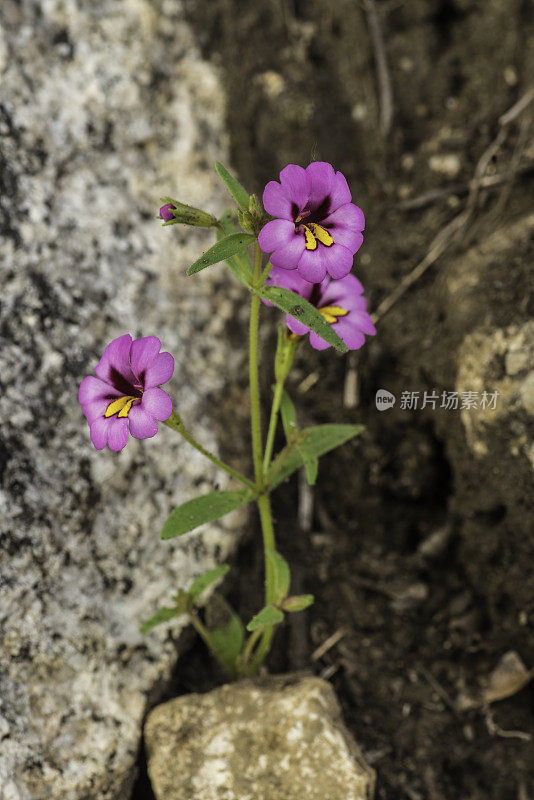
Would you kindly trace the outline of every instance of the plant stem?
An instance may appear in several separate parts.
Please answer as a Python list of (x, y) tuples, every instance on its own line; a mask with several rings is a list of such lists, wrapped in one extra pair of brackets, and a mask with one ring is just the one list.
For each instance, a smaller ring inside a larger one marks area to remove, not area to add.
[[(256, 489), (260, 493), (257, 499), (263, 538), (265, 568), (265, 606), (274, 600), (274, 576), (272, 564), (267, 557), (267, 551), (275, 548), (275, 542), (270, 503), (268, 494), (261, 493), (264, 487), (259, 387), (258, 374), (258, 334), (260, 299), (258, 295), (253, 293), (251, 303), (249, 368), (251, 411), (252, 444)], [(273, 634), (273, 625), (264, 630), (258, 649), (254, 657), (254, 672), (258, 669), (267, 654)], [(261, 264), (261, 250), (257, 244), (255, 256), (253, 283), (254, 287), (258, 286), (260, 280)]]
[(277, 424), (279, 411), (284, 385), (284, 379), (279, 379), (276, 383), (271, 412), (263, 465), (264, 477), (266, 477), (271, 461)]
[(272, 519), (270, 502), (268, 494), (261, 494), (257, 499), (263, 536), (265, 571), (265, 604), (267, 605), (274, 601), (274, 581), (273, 568), (270, 560), (267, 556), (268, 550), (274, 550), (276, 547)]
[[(258, 490), (263, 489), (261, 417), (260, 404), (258, 370), (258, 335), (260, 300), (259, 296), (252, 293), (249, 338), (249, 376), (251, 411), (251, 424), (253, 459), (256, 484)], [(255, 286), (260, 278), (261, 258), (261, 251), (258, 244), (256, 247), (253, 281)]]
[(266, 656), (268, 654), (274, 633), (274, 625), (264, 630), (261, 641), (257, 648), (248, 674), (251, 675), (255, 675), (258, 671)]
[(261, 275), (258, 288), (261, 288), (264, 284), (273, 266), (270, 261), (269, 261)]
[(255, 645), (258, 640), (262, 635), (263, 629), (259, 628), (252, 632), (252, 633), (248, 639), (242, 654), (242, 664), (244, 669), (244, 673), (247, 674), (247, 665), (252, 655), (253, 649)]
[(202, 446), (186, 431), (183, 422), (174, 410), (169, 419), (164, 423), (170, 428), (176, 431), (190, 444), (199, 452), (217, 466), (249, 488), (254, 489), (256, 488), (254, 483), (237, 471), (232, 468)]
[(268, 472), (271, 462), (279, 411), (283, 394), (284, 385), (292, 366), (298, 344), (299, 339), (291, 335), (288, 339), (287, 334), (279, 335), (275, 364), (276, 383), (271, 411), (266, 445), (263, 463), (264, 481)]
[(230, 674), (225, 666), (220, 660), (212, 644), (209, 632), (200, 619), (198, 615), (191, 611), (188, 615), (193, 626), (208, 648), (212, 655), (231, 679), (235, 678), (235, 675)]

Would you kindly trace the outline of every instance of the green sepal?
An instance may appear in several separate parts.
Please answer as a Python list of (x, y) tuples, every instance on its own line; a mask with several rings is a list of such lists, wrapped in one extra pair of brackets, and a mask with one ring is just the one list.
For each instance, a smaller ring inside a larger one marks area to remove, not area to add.
[(249, 207), (249, 194), (244, 188), (228, 171), (220, 162), (216, 162), (215, 166), (218, 174), (224, 183), (230, 194), (242, 211), (248, 211)]
[(243, 625), (240, 619), (227, 602), (220, 594), (214, 593), (210, 598), (206, 610), (206, 623), (211, 649), (231, 679), (237, 677), (237, 662), (242, 650), (245, 635)]
[(251, 632), (259, 628), (270, 627), (283, 621), (284, 617), (284, 613), (273, 605), (271, 604), (266, 606), (257, 614), (253, 618), (247, 625), (247, 630)]
[(274, 286), (264, 286), (256, 291), (259, 296), (273, 304), (299, 321), (326, 341), (340, 352), (348, 352), (348, 347), (335, 332), (333, 326), (325, 320), (316, 308), (301, 296), (289, 290)]
[(244, 250), (250, 245), (256, 241), (256, 236), (246, 233), (236, 233), (221, 239), (217, 242), (193, 264), (188, 269), (186, 274), (190, 276), (208, 267), (221, 261), (226, 261), (233, 256)]
[[(175, 207), (173, 209), (174, 218), (164, 222), (162, 226), (166, 226), (176, 224), (183, 224), (201, 227), (211, 227), (217, 224), (217, 219), (211, 214), (200, 209), (188, 205), (169, 197), (160, 198), (164, 205), (170, 204)], [(159, 215), (159, 219), (163, 218)]]
[(193, 530), (203, 524), (214, 521), (251, 501), (254, 495), (249, 489), (238, 491), (217, 491), (197, 497), (175, 508), (164, 524), (160, 537), (165, 540), (180, 536)]
[(279, 606), (288, 595), (290, 584), (290, 567), (280, 553), (273, 549), (267, 549), (266, 555), (272, 567), (274, 590), (274, 605)]
[(207, 571), (195, 579), (189, 588), (188, 593), (190, 599), (192, 603), (195, 603), (205, 590), (222, 577), (228, 573), (230, 569), (230, 565), (221, 565), (213, 569)]
[(310, 594), (287, 597), (281, 605), (282, 609), (287, 612), (292, 613), (301, 611), (313, 604), (314, 600), (314, 596)]
[(297, 429), (298, 431), (296, 416), (296, 409), (285, 388), (282, 393), (280, 408), (283, 426), (287, 441), (289, 442)]

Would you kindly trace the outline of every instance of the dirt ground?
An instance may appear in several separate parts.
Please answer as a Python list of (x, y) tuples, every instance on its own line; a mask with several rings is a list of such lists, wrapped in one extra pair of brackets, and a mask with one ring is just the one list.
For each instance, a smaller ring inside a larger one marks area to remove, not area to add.
[[(286, 164), (328, 159), (344, 172), (367, 219), (365, 243), (355, 262), (372, 310), (380, 313), (377, 336), (355, 358), (301, 349), (289, 388), (304, 424), (363, 421), (367, 428), (361, 439), (322, 460), (310, 518), (302, 520), (308, 492), (294, 479), (272, 498), (280, 548), (292, 565), (295, 591), (313, 592), (317, 603), (280, 632), (268, 665), (273, 672), (305, 668), (330, 679), (339, 695), (347, 722), (378, 774), (378, 800), (527, 800), (534, 797), (532, 684), (488, 706), (481, 701), (484, 683), (503, 657), (514, 651), (529, 668), (534, 664), (533, 521), (532, 466), (527, 457), (533, 422), (518, 403), (504, 407), (496, 425), (479, 428), (474, 445), (465, 415), (436, 409), (376, 411), (375, 391), (453, 391), (461, 375), (474, 378), (485, 347), (491, 350), (484, 378), (489, 389), (510, 384), (503, 353), (493, 342), (516, 336), (532, 318), (533, 260), (531, 110), (513, 106), (528, 90), (527, 76), (534, 74), (532, 6), (528, 0), (383, 0), (377, 2), (298, 0), (190, 0), (189, 12), (207, 55), (219, 65), (227, 88), (232, 163), (246, 188), (259, 191)], [(245, 616), (257, 610), (261, 570), (257, 530), (250, 530), (230, 578), (230, 598)], [(221, 426), (222, 446), (233, 460), (249, 443), (235, 433), (244, 420), (243, 383), (209, 404), (217, 418), (237, 417), (235, 430)], [(220, 677), (205, 667), (205, 653), (196, 645), (179, 667), (171, 693), (209, 689)], [(382, 304), (430, 252), (424, 274), (388, 309)], [(275, 320), (265, 339), (266, 359), (273, 353)], [(228, 330), (240, 347), (241, 321)], [(134, 797), (148, 796), (142, 776)], [(265, 374), (264, 397), (268, 400), (270, 376)]]

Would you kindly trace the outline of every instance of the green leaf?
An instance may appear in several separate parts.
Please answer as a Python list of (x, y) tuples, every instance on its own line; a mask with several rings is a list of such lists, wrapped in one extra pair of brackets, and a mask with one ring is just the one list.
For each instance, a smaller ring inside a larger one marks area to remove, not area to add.
[(287, 596), (290, 585), (290, 567), (280, 553), (273, 549), (268, 549), (266, 554), (269, 561), (272, 566), (274, 586), (274, 601), (276, 605), (280, 605)]
[(256, 241), (256, 236), (246, 233), (236, 233), (221, 239), (217, 242), (192, 265), (187, 269), (187, 275), (191, 276), (208, 267), (221, 261), (226, 261), (240, 251), (245, 250), (248, 246)]
[(195, 579), (191, 585), (188, 593), (190, 598), (193, 603), (198, 599), (203, 592), (220, 578), (227, 574), (230, 569), (230, 565), (221, 565), (213, 569), (207, 571)]
[[(248, 254), (245, 249), (238, 260), (235, 256), (226, 259), (226, 263), (232, 273), (237, 279), (248, 287), (252, 278), (253, 268)], [(226, 237), (237, 233), (232, 217), (232, 209), (227, 209), (221, 217), (219, 221), (225, 232)], [(224, 236), (218, 228), (216, 231), (217, 240), (220, 241)]]
[(237, 660), (242, 650), (244, 639), (244, 628), (240, 619), (223, 597), (216, 593), (210, 598), (206, 611), (206, 622), (211, 647), (215, 655), (229, 676), (233, 679), (237, 674)]
[(294, 405), (285, 389), (283, 390), (280, 408), (283, 426), (286, 438), (289, 442), (292, 433), (293, 435), (297, 429), (296, 412)]
[(222, 180), (225, 184), (230, 194), (234, 199), (240, 208), (244, 211), (248, 211), (249, 207), (249, 197), (248, 193), (221, 163), (217, 162), (215, 164), (217, 172)]
[(190, 500), (175, 509), (164, 524), (161, 535), (161, 539), (170, 539), (192, 531), (200, 525), (216, 520), (250, 501), (254, 497), (250, 491), (245, 489), (240, 491), (216, 491)]
[(314, 600), (314, 596), (310, 594), (287, 597), (285, 601), (282, 604), (282, 609), (287, 612), (291, 613), (301, 611), (313, 604)]
[[(343, 444), (361, 433), (364, 429), (364, 425), (344, 424), (326, 424), (305, 429), (301, 432), (306, 435), (304, 442), (308, 453), (312, 454), (317, 458)], [(304, 464), (304, 459), (297, 448), (293, 447), (287, 458), (284, 458), (286, 447), (274, 460), (271, 472), (272, 478), (268, 477), (268, 484), (272, 488), (277, 486), (290, 475)], [(281, 464), (277, 468), (277, 462)]]
[(140, 633), (145, 633), (157, 626), (174, 618), (184, 614), (185, 610), (176, 606), (171, 608), (165, 607), (160, 609), (152, 616), (140, 626)]
[(253, 618), (247, 625), (247, 630), (251, 632), (259, 628), (270, 627), (283, 621), (284, 615), (282, 611), (273, 605), (267, 605), (256, 615)]
[(308, 449), (306, 440), (301, 444), (297, 444), (297, 450), (303, 461), (307, 481), (309, 485), (314, 485), (317, 478), (319, 461), (317, 456), (315, 456), (313, 452)]
[(331, 345), (341, 352), (348, 352), (348, 347), (335, 332), (333, 326), (325, 320), (316, 308), (301, 296), (289, 290), (280, 287), (270, 286), (265, 286), (257, 290), (258, 294), (298, 320), (320, 336)]

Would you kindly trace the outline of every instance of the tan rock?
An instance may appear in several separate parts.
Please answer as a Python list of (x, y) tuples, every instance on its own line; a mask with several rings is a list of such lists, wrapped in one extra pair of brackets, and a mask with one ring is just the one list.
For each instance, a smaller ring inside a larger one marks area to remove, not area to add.
[(193, 694), (177, 698), (159, 706), (150, 713), (145, 729), (149, 773), (157, 800), (305, 800), (369, 800), (374, 794), (374, 772), (364, 761), (358, 747), (343, 724), (338, 703), (331, 685), (319, 678), (291, 676), (270, 678), (227, 685), (204, 695)]

